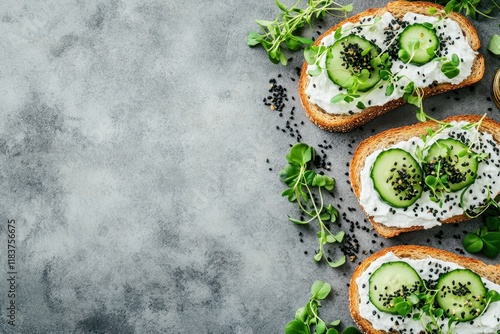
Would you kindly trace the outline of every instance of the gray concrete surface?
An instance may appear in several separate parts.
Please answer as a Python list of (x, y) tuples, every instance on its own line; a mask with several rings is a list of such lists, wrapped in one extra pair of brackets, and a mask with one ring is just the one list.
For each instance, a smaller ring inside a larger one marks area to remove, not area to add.
[[(334, 198), (329, 198), (349, 220), (363, 222), (363, 216), (347, 182), (347, 163), (356, 144), (374, 132), (416, 121), (412, 107), (401, 108), (349, 134), (334, 134), (320, 130), (307, 121), (298, 101), (295, 68), (303, 62), (299, 52), (287, 68), (269, 63), (263, 50), (246, 46), (246, 33), (257, 28), (254, 19), (272, 19), (277, 12), (273, 1), (212, 1), (190, 2), (167, 0), (53, 1), (5, 0), (0, 3), (0, 120), (0, 297), (0, 333), (119, 333), (233, 333), (244, 334), (281, 333), (297, 308), (306, 304), (310, 283), (319, 278), (332, 284), (334, 293), (320, 310), (326, 320), (341, 319), (344, 326), (353, 325), (348, 310), (347, 284), (356, 265), (371, 250), (402, 243), (428, 244), (452, 250), (462, 246), (453, 236), (477, 226), (478, 222), (444, 227), (387, 240), (361, 230), (355, 232), (361, 244), (357, 259), (337, 270), (314, 262), (311, 255), (316, 248), (315, 227), (306, 228), (290, 224), (286, 214), (299, 215), (296, 207), (279, 196), (284, 188), (277, 175), (285, 163), (284, 156), (295, 139), (275, 128), (284, 128), (292, 107), (303, 141), (316, 147), (325, 141), (334, 147), (326, 152), (333, 168), (328, 173), (338, 181)], [(483, 80), (474, 88), (430, 98), (425, 104), (428, 109), (436, 106), (435, 117), (464, 113), (485, 113), (500, 120), (498, 111), (488, 99), (493, 72), (500, 66), (500, 60), (487, 52), (485, 45), (492, 33), (498, 31), (498, 20), (474, 21), (481, 37), (488, 70)], [(9, 318), (7, 236), (8, 220), (15, 220), (16, 327), (9, 325)], [(287, 88), (289, 99), (282, 118), (263, 104), (271, 77)], [(354, 0), (354, 12), (385, 3)], [(329, 18), (307, 34), (313, 36), (339, 20)], [(441, 245), (433, 236), (441, 230), (444, 236)], [(350, 224), (343, 218), (343, 229)]]

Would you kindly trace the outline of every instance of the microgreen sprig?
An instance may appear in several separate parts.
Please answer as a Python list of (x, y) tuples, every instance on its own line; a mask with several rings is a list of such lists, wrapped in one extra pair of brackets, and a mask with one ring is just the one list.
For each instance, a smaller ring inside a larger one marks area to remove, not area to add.
[(297, 143), (291, 148), (290, 152), (286, 157), (288, 163), (280, 173), (280, 178), (289, 188), (282, 192), (282, 196), (286, 197), (291, 202), (296, 202), (303, 213), (310, 217), (308, 220), (301, 220), (295, 219), (289, 216), (289, 220), (296, 224), (305, 225), (317, 219), (320, 229), (317, 234), (319, 249), (313, 259), (318, 263), (323, 257), (330, 267), (338, 267), (346, 262), (346, 256), (343, 255), (334, 261), (330, 260), (325, 250), (325, 245), (341, 243), (345, 235), (344, 230), (334, 234), (327, 224), (336, 222), (340, 212), (332, 205), (325, 205), (323, 195), (323, 189), (329, 191), (333, 190), (335, 183), (334, 179), (328, 176), (319, 174), (309, 168), (315, 157), (315, 150), (309, 145), (302, 143)]
[[(316, 280), (311, 287), (311, 296), (305, 306), (298, 309), (295, 314), (295, 319), (288, 323), (285, 328), (285, 334), (338, 334), (339, 332), (335, 327), (339, 326), (341, 320), (336, 320), (332, 322), (327, 322), (319, 317), (319, 308), (321, 305), (321, 301), (328, 297), (331, 291), (331, 285), (320, 280)], [(350, 327), (341, 332), (344, 334), (361, 334), (361, 332), (354, 327)]]
[(277, 0), (274, 1), (281, 11), (274, 21), (260, 20), (255, 21), (260, 27), (262, 32), (250, 32), (247, 39), (247, 44), (250, 46), (262, 45), (267, 52), (270, 61), (277, 64), (287, 65), (288, 59), (284, 53), (285, 47), (291, 51), (295, 51), (299, 50), (304, 46), (313, 44), (313, 40), (299, 36), (297, 33), (299, 29), (304, 27), (306, 24), (311, 27), (313, 19), (318, 19), (323, 18), (328, 15), (347, 17), (347, 13), (351, 12), (353, 8), (352, 4), (348, 5), (341, 5), (333, 0), (307, 0), (307, 8), (300, 8), (301, 0), (289, 7)]
[(434, 0), (434, 2), (445, 6), (445, 11), (447, 15), (453, 11), (458, 13), (462, 13), (466, 16), (476, 19), (478, 18), (478, 14), (484, 17), (492, 18), (490, 15), (495, 8), (500, 8), (499, 4), (494, 0), (490, 0), (492, 5), (487, 9), (482, 11), (481, 12), (478, 8), (482, 0)]
[(463, 245), (466, 251), (473, 253), (481, 252), (486, 256), (490, 258), (496, 258), (500, 253), (500, 207), (498, 203), (499, 198), (491, 200), (487, 208), (484, 212), (484, 225), (475, 232), (474, 233), (470, 232), (466, 234), (463, 240)]

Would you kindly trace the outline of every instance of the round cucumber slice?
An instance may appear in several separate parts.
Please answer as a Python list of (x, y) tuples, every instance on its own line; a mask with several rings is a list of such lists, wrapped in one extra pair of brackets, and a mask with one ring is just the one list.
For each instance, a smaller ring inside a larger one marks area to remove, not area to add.
[(378, 55), (377, 46), (371, 42), (361, 37), (352, 34), (336, 41), (328, 50), (325, 63), (327, 74), (331, 81), (340, 86), (347, 89), (351, 88), (357, 85), (357, 90), (362, 92), (367, 91), (378, 83), (380, 79), (379, 69), (372, 67), (372, 59)]
[(474, 183), (477, 175), (478, 163), (478, 159), (469, 152), (468, 146), (458, 140), (449, 138), (437, 140), (430, 148), (425, 159), (424, 170), (427, 175), (436, 175), (439, 168), (439, 175), (446, 175), (450, 191), (453, 192), (460, 190)]
[(439, 292), (437, 293), (436, 300), (438, 304), (449, 318), (453, 318), (460, 322), (469, 321), (479, 316), (486, 306), (486, 295), (487, 291), (479, 275), (468, 269), (456, 269), (440, 276), (436, 288)]
[(386, 262), (376, 270), (375, 270), (369, 279), (369, 300), (378, 310), (389, 313), (398, 314), (393, 304), (393, 299), (397, 297), (403, 297), (404, 299), (418, 291), (422, 285), (422, 279), (415, 270), (407, 263), (402, 261)]
[(410, 62), (411, 63), (419, 66), (429, 62), (436, 57), (436, 53), (440, 45), (440, 43), (435, 30), (429, 23), (425, 24), (416, 23), (406, 27), (400, 35), (399, 40), (400, 51), (398, 55), (401, 60), (406, 63)]
[(373, 181), (375, 190), (377, 191), (381, 199), (393, 207), (401, 208), (405, 208), (413, 204), (422, 194), (423, 173), (420, 166), (410, 153), (398, 148), (394, 148), (381, 152), (377, 157), (372, 167), (370, 176)]

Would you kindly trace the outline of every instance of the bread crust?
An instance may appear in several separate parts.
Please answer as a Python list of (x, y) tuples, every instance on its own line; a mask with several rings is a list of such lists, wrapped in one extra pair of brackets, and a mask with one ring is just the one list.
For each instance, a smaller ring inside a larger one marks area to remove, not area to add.
[[(406, 103), (402, 98), (392, 100), (381, 106), (377, 106), (369, 107), (358, 113), (352, 115), (340, 114), (329, 114), (316, 104), (311, 103), (306, 93), (306, 89), (309, 84), (309, 77), (307, 73), (307, 62), (303, 63), (299, 83), (299, 94), (301, 102), (306, 114), (311, 121), (319, 127), (325, 130), (336, 132), (348, 132)], [(421, 14), (430, 15), (427, 11), (430, 6), (444, 12), (444, 7), (434, 3), (419, 1), (395, 1), (389, 3), (383, 8), (372, 8), (351, 17), (337, 24), (324, 33), (315, 41), (314, 45), (319, 45), (323, 38), (333, 33), (339, 27), (349, 22), (354, 23), (358, 22), (362, 17), (382, 15), (387, 12), (391, 12), (395, 17), (402, 17), (407, 12), (413, 12)], [(427, 97), (443, 93), (452, 90), (471, 85), (481, 80), (484, 75), (485, 67), (483, 56), (478, 52), (473, 64), (471, 75), (459, 84), (442, 83), (432, 88), (428, 87), (424, 87), (424, 96)], [(453, 12), (447, 16), (459, 24), (472, 49), (476, 51), (480, 49), (480, 42), (477, 32), (470, 22), (463, 15)]]
[[(500, 285), (500, 265), (488, 265), (481, 261), (475, 259), (462, 256), (447, 251), (425, 246), (402, 245), (386, 248), (365, 259), (355, 270), (351, 279), (349, 289), (349, 300), (351, 315), (354, 321), (364, 334), (384, 334), (388, 332), (374, 329), (369, 321), (360, 316), (359, 309), (360, 298), (356, 281), (369, 266), (372, 262), (390, 252), (401, 258), (422, 259), (430, 257), (441, 260), (455, 263), (461, 266), (469, 269), (480, 275), (480, 276)], [(389, 332), (391, 333), (399, 333), (397, 332)]]
[[(426, 133), (428, 128), (437, 129), (438, 125), (436, 122), (428, 121), (409, 126), (405, 126), (385, 131), (366, 139), (359, 144), (354, 153), (350, 166), (350, 178), (351, 186), (355, 195), (359, 201), (362, 187), (361, 182), (361, 172), (364, 166), (366, 158), (372, 153), (379, 149), (384, 149), (397, 143), (415, 137), (419, 137)], [(424, 229), (422, 226), (416, 226), (405, 228), (390, 227), (382, 224), (375, 221), (372, 216), (369, 216), (361, 204), (360, 205), (378, 234), (386, 238), (392, 238), (402, 233)], [(481, 124), (481, 131), (491, 134), (496, 142), (500, 144), (500, 123), (488, 118), (484, 118)], [(444, 122), (459, 122), (464, 121), (472, 123), (479, 121), (482, 117), (479, 115), (460, 115), (450, 117), (444, 120)], [(441, 221), (442, 224), (460, 222), (470, 219), (465, 214), (449, 217), (448, 219)]]

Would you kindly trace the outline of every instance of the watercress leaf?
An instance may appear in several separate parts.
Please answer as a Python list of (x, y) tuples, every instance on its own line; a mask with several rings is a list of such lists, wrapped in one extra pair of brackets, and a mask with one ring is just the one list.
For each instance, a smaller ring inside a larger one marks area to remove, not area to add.
[(444, 315), (444, 310), (440, 308), (436, 308), (438, 309), (435, 309), (433, 313), (434, 313), (434, 315), (438, 318), (442, 317), (443, 313)]
[(342, 7), (343, 11), (347, 12), (351, 12), (353, 9), (353, 4), (347, 4), (349, 5), (345, 5)]
[(267, 28), (272, 26), (276, 23), (274, 21), (262, 20), (255, 20), (256, 23), (261, 26)]
[(296, 183), (297, 178), (299, 177), (300, 171), (300, 166), (289, 164), (288, 164), (280, 171), (279, 176), (281, 181), (291, 187), (292, 186)]
[[(313, 319), (309, 319), (311, 324), (311, 320), (315, 320), (316, 318), (318, 306), (317, 301), (316, 301), (313, 299), (312, 299), (306, 304), (306, 308), (307, 314)], [(315, 323), (314, 321), (313, 323)]]
[(319, 250), (317, 254), (315, 254), (314, 259), (317, 263), (318, 262), (321, 260), (322, 256), (322, 252), (320, 251)]
[(308, 70), (307, 73), (312, 76), (315, 77), (321, 74), (322, 72), (322, 68), (320, 66), (316, 65), (313, 69)]
[(276, 5), (283, 11), (286, 12), (288, 11), (288, 9), (285, 4), (281, 3), (279, 0), (275, 0)]
[(421, 313), (414, 313), (412, 317), (412, 319), (417, 321), (421, 319), (422, 315)]
[(285, 44), (289, 50), (290, 49), (292, 51), (296, 51), (302, 48), (303, 44), (303, 43), (296, 39), (295, 36), (291, 35), (285, 40)]
[(436, 177), (432, 175), (429, 175), (425, 177), (425, 184), (430, 187), (428, 188), (435, 189), (437, 186), (437, 179)]
[(341, 319), (338, 319), (330, 323), (330, 326), (334, 326), (335, 327), (339, 325), (341, 321), (339, 320)]
[(451, 13), (454, 9), (455, 5), (455, 1), (453, 0), (452, 0), (448, 2), (445, 7), (445, 12), (447, 15)]
[(316, 333), (318, 334), (322, 334), (326, 332), (326, 325), (324, 321), (320, 319), (319, 319), (316, 325)]
[(304, 57), (306, 61), (309, 65), (311, 65), (315, 64), (317, 57), (318, 51), (318, 47), (316, 46), (307, 46), (304, 50)]
[(334, 328), (329, 328), (326, 333), (327, 334), (338, 334), (338, 331)]
[(347, 95), (342, 93), (340, 93), (336, 95), (330, 100), (330, 103), (337, 103), (341, 101), (345, 100), (345, 99)]
[(297, 319), (288, 323), (285, 328), (285, 334), (310, 334), (310, 330), (308, 325), (301, 320)]
[(478, 237), (483, 237), (485, 235), (489, 233), (489, 231), (487, 227), (488, 226), (483, 226), (481, 227), (480, 227), (476, 233), (476, 234), (480, 236)]
[(500, 232), (491, 232), (489, 233), (488, 233), (482, 237), (483, 241), (483, 252), (487, 257), (494, 258), (500, 254)]
[(396, 304), (395, 303), (395, 308), (398, 314), (402, 316), (406, 316), (411, 312), (412, 308), (411, 304), (405, 301), (403, 301)]
[(494, 290), (489, 290), (487, 293), (486, 298), (492, 302), (496, 302), (500, 301), (500, 293)]
[(447, 62), (443, 64), (441, 68), (442, 73), (445, 74), (446, 77), (450, 79), (456, 77), (460, 72), (460, 71), (457, 67), (457, 65), (455, 65), (451, 62)]
[(366, 107), (362, 101), (358, 101), (357, 105), (355, 106), (360, 109), (365, 109)]
[(314, 177), (314, 179), (312, 181), (312, 186), (316, 186), (320, 187), (325, 186), (327, 181), (323, 175), (316, 174)]
[(324, 186), (328, 191), (333, 190), (333, 189), (335, 185), (335, 181), (334, 179), (330, 177), (325, 175), (324, 177), (325, 179), (325, 184)]
[(382, 80), (388, 80), (390, 76), (391, 73), (387, 70), (381, 70), (380, 73), (379, 73)]
[(430, 56), (434, 55), (435, 52), (434, 47), (430, 47), (426, 49), (426, 53)]
[(466, 251), (473, 253), (480, 252), (483, 247), (483, 242), (481, 238), (476, 234), (474, 233), (468, 233), (464, 238), (462, 243)]
[(302, 143), (297, 143), (290, 149), (289, 160), (287, 155), (287, 160), (295, 162), (300, 165), (304, 165), (311, 161), (313, 158), (314, 153), (314, 149), (310, 146), (306, 144)]
[(417, 112), (416, 117), (417, 117), (417, 121), (418, 120), (421, 122), (425, 122), (427, 119), (426, 114), (421, 112)]
[(342, 334), (362, 334), (357, 328), (353, 327), (349, 327), (347, 328), (342, 331)]
[(487, 216), (486, 219), (486, 225), (490, 231), (495, 231), (499, 229), (500, 227), (500, 217), (498, 216)]
[(331, 262), (333, 261), (328, 261), (329, 266), (333, 268), (336, 268), (342, 265), (346, 262), (346, 256), (344, 255), (337, 259), (338, 260)]
[(317, 296), (317, 295), (325, 283), (326, 282), (324, 282), (320, 280), (316, 280), (311, 286), (311, 296), (314, 298), (318, 297)]
[(490, 39), (488, 46), (488, 50), (494, 54), (496, 55), (500, 55), (500, 35), (496, 34), (494, 34)]
[(292, 222), (299, 225), (305, 225), (309, 224), (309, 221), (304, 221), (295, 219), (288, 215), (288, 219)]
[(302, 307), (298, 309), (297, 310), (295, 314), (295, 319), (305, 321), (307, 317), (306, 307)]
[(354, 99), (352, 95), (350, 96), (345, 96), (344, 100), (348, 103), (352, 102)]
[(427, 14), (433, 15), (437, 13), (437, 9), (434, 7), (429, 7), (427, 11), (429, 13)]
[(271, 62), (275, 64), (281, 63), (280, 62), (280, 56), (281, 52), (279, 51), (269, 51), (268, 53), (268, 57)]
[(460, 59), (457, 54), (453, 54), (452, 56), (451, 63), (456, 66), (458, 67), (460, 64)]
[(341, 38), (342, 36), (342, 27), (340, 27), (337, 29), (336, 30), (334, 34), (334, 38), (337, 40)]
[(332, 235), (328, 234), (326, 237), (326, 241), (329, 243), (335, 243), (337, 242), (336, 238)]
[(341, 243), (342, 242), (345, 235), (345, 232), (344, 231), (340, 231), (333, 237), (335, 238), (337, 242)]
[(404, 92), (409, 94), (413, 94), (413, 93), (415, 90), (415, 83), (412, 81), (410, 82), (405, 86), (404, 91)]
[(296, 196), (295, 191), (291, 188), (289, 188), (282, 192), (282, 196), (287, 198), (290, 202), (294, 202), (296, 200)]
[(411, 56), (405, 49), (401, 49), (398, 51), (398, 55), (399, 59), (405, 63), (409, 62)]
[(385, 93), (386, 96), (389, 96), (393, 94), (395, 87), (394, 83), (389, 84), (386, 88)]
[(263, 36), (258, 33), (254, 31), (248, 34), (247, 40), (247, 44), (250, 46), (255, 46), (259, 44), (264, 40), (264, 36)]
[(315, 171), (311, 170), (306, 170), (304, 173), (304, 178), (306, 182), (307, 185), (313, 185), (314, 179), (317, 175)]

